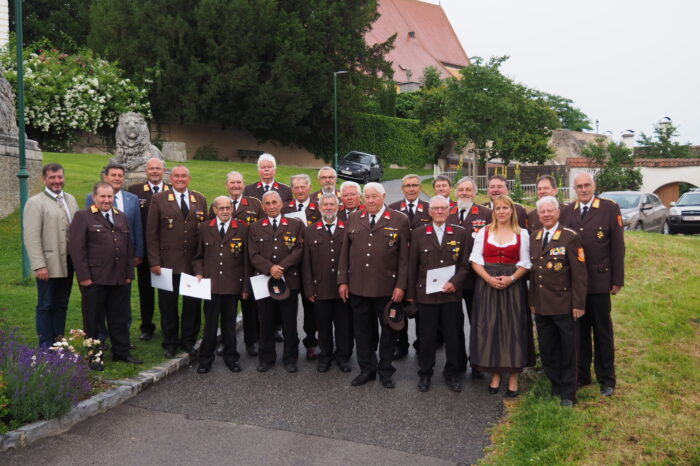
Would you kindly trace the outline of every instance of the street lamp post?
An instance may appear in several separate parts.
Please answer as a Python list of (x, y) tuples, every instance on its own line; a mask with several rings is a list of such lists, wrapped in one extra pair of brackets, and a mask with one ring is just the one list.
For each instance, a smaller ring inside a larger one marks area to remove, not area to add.
[[(29, 175), (26, 164), (26, 150), (24, 112), (24, 86), (23, 53), (23, 29), (22, 6), (22, 0), (16, 0), (15, 4), (16, 26), (17, 60), (17, 89), (18, 111), (18, 129), (20, 160), (19, 161), (19, 170), (16, 176), (19, 178), (20, 212), (22, 237), (24, 237), (24, 224), (23, 219), (25, 206), (28, 199), (28, 181)], [(24, 278), (30, 277), (30, 265), (26, 247), (22, 238), (22, 268)]]
[(333, 74), (333, 81), (334, 103), (334, 167), (337, 174), (338, 168), (338, 145), (337, 110), (337, 75), (342, 74), (346, 74), (348, 71), (343, 70), (339, 71), (335, 71)]

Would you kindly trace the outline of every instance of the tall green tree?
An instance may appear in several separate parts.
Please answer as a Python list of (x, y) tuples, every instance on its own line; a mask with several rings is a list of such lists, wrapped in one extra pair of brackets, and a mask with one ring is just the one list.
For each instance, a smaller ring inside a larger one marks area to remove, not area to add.
[(643, 179), (640, 168), (634, 168), (634, 157), (632, 151), (622, 143), (606, 142), (605, 138), (598, 138), (595, 143), (589, 144), (584, 147), (582, 154), (595, 164), (601, 166), (600, 170), (595, 174), (595, 179), (598, 192), (622, 190), (629, 190), (636, 191), (641, 187)]
[(693, 156), (690, 143), (682, 144), (672, 139), (678, 137), (678, 128), (669, 120), (660, 122), (654, 126), (654, 134), (651, 136), (642, 133), (637, 142), (641, 147), (636, 155), (647, 158), (688, 158)]
[(338, 98), (341, 128), (345, 134), (353, 134), (353, 115), (364, 97), (380, 87), (391, 74), (391, 66), (383, 57), (392, 46), (393, 39), (371, 47), (364, 42), (364, 35), (377, 18), (376, 1), (324, 0), (143, 0), (139, 2), (107, 0), (96, 0), (91, 15), (90, 46), (118, 60), (125, 69), (146, 79), (153, 79), (152, 101), (154, 113), (160, 121), (207, 122), (226, 128), (245, 129), (260, 140), (274, 139), (282, 143), (303, 146), (318, 154), (329, 156), (332, 152), (333, 104), (332, 76), (335, 71), (346, 70), (349, 74), (338, 76)]
[[(23, 12), (23, 18), (24, 44), (39, 42), (45, 39), (55, 48), (68, 53), (74, 52), (85, 46), (90, 26), (89, 12), (93, 0), (32, 0), (23, 2), (22, 8)], [(9, 0), (10, 28), (14, 32), (16, 28), (15, 0)]]
[(539, 97), (556, 113), (560, 123), (559, 128), (567, 129), (575, 131), (581, 131), (593, 129), (590, 118), (582, 111), (573, 105), (573, 100), (545, 92), (535, 91), (535, 95)]

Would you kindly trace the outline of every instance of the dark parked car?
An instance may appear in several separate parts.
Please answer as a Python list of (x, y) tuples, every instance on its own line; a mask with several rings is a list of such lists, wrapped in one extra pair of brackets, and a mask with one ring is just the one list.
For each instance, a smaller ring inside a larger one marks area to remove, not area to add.
[(671, 234), (680, 233), (700, 233), (700, 189), (697, 188), (683, 194), (677, 202), (671, 204), (669, 220), (669, 228)]
[(370, 181), (374, 181), (379, 182), (383, 176), (383, 168), (378, 156), (358, 151), (351, 151), (338, 161), (338, 175), (341, 179), (356, 181), (365, 184)]
[(607, 192), (600, 194), (600, 197), (614, 201), (619, 205), (622, 216), (623, 227), (627, 230), (641, 230), (669, 234), (668, 227), (667, 218), (669, 211), (655, 194), (633, 191), (618, 191), (614, 192)]

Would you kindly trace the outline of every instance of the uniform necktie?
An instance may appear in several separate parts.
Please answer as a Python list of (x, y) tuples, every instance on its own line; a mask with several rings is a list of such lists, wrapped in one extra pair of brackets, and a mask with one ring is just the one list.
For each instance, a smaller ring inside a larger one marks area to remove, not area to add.
[(302, 211), (303, 209), (303, 203), (299, 203), (298, 206), (298, 211)]
[(113, 229), (114, 225), (110, 218), (110, 214), (107, 212), (105, 215), (105, 217), (107, 221), (110, 226), (111, 229), (112, 227)]
[(264, 192), (268, 192), (270, 188), (270, 186), (269, 185), (265, 185), (264, 188)]
[(460, 212), (460, 223), (464, 222), (465, 215), (466, 209), (461, 209)]
[(376, 217), (375, 215), (371, 215), (370, 226), (373, 228), (374, 227), (376, 222), (375, 221), (375, 217)]
[(182, 213), (185, 218), (187, 217), (189, 212), (189, 208), (186, 202), (184, 193), (182, 193), (181, 196), (181, 205), (180, 205)]
[(225, 235), (225, 231), (224, 226), (225, 225), (222, 221), (220, 224), (220, 228), (219, 232), (221, 239), (223, 239)]
[(326, 227), (329, 234), (330, 235), (332, 236), (332, 224), (326, 224)]
[(414, 215), (415, 215), (413, 209), (414, 205), (413, 203), (409, 203), (408, 206), (408, 216), (411, 221), (413, 221)]
[(57, 200), (59, 201), (66, 213), (67, 219), (69, 224), (71, 221), (71, 215), (64, 197), (62, 194), (58, 194), (60, 195), (57, 195)]
[(277, 224), (277, 220), (275, 219), (273, 219), (272, 225), (273, 231), (276, 231), (278, 226)]
[(549, 241), (549, 232), (548, 230), (545, 234), (543, 241), (543, 248), (546, 247)]
[(233, 200), (233, 211), (235, 212), (237, 208), (237, 204), (238, 202), (237, 200)]
[(154, 194), (157, 194), (158, 193), (160, 188), (158, 187), (160, 186), (154, 186), (153, 189)]
[(584, 218), (587, 213), (589, 208), (588, 206), (584, 206), (582, 211), (581, 218)]

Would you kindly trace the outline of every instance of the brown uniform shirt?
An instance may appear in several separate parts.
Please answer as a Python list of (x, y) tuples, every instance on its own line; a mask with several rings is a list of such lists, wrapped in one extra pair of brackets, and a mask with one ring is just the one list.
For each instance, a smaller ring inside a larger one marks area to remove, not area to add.
[(571, 314), (573, 309), (585, 309), (587, 289), (587, 276), (586, 263), (583, 245), (580, 236), (570, 229), (559, 226), (546, 246), (542, 247), (545, 230), (541, 229), (530, 236), (531, 271), (530, 276), (529, 305), (534, 308), (534, 313), (542, 315), (554, 315)]
[[(459, 225), (465, 228), (467, 232), (467, 238), (465, 246), (465, 253), (468, 259), (473, 247), (474, 239), (479, 231), (492, 222), (492, 211), (487, 207), (473, 203), (471, 207), (465, 214), (464, 220), (460, 222), (460, 212), (458, 206), (452, 207), (446, 223), (450, 224)], [(472, 267), (468, 267), (467, 274), (463, 284), (463, 288), (469, 290), (474, 290), (477, 276)]]
[(110, 226), (103, 214), (95, 205), (75, 213), (70, 226), (70, 242), (69, 251), (78, 281), (91, 280), (97, 285), (121, 285), (134, 278), (132, 244), (126, 215), (114, 207), (110, 212), (110, 218), (114, 226)]
[[(414, 215), (413, 220), (409, 219), (410, 230), (414, 230), (420, 226), (429, 224), (432, 220), (428, 210), (430, 205), (427, 202), (417, 199), (413, 203)], [(393, 203), (388, 206), (391, 209), (396, 210), (408, 216), (408, 206), (405, 199)]]
[(341, 220), (336, 220), (336, 225), (332, 237), (328, 232), (324, 222), (320, 221), (308, 227), (304, 233), (304, 253), (302, 273), (305, 297), (315, 296), (319, 300), (339, 299), (337, 280), (339, 262), (342, 246), (346, 237), (346, 223)]
[(188, 216), (184, 218), (181, 210), (179, 193), (174, 190), (160, 192), (153, 196), (150, 205), (147, 224), (147, 245), (149, 266), (159, 266), (173, 269), (173, 274), (192, 273), (192, 260), (197, 250), (198, 238), (198, 224), (206, 220), (207, 210), (207, 200), (201, 193), (189, 190), (190, 202)]
[[(438, 239), (432, 223), (413, 230), (411, 236), (409, 262), (408, 287), (406, 295), (406, 299), (413, 299), (422, 304), (438, 304), (450, 302), (459, 302), (462, 298), (462, 287), (469, 268), (467, 245), (469, 240), (467, 231), (463, 227), (446, 223), (444, 227), (442, 242), (438, 244)], [(455, 265), (455, 275), (448, 281), (456, 287), (456, 293), (445, 293), (441, 292), (426, 294), (426, 279), (428, 270), (450, 266)]]
[(337, 284), (348, 284), (350, 293), (366, 297), (388, 297), (392, 295), (394, 287), (406, 290), (408, 275), (408, 249), (410, 237), (410, 229), (407, 217), (399, 212), (386, 208), (381, 217), (376, 218), (374, 227), (370, 227), (370, 214), (365, 210), (351, 214), (346, 226), (347, 234), (341, 253)]
[(596, 197), (585, 217), (581, 218), (579, 201), (574, 202), (561, 209), (560, 220), (561, 224), (570, 228), (580, 235), (585, 252), (588, 275), (588, 294), (609, 293), (613, 285), (624, 286), (624, 260), (625, 250), (624, 235), (620, 210), (617, 204), (612, 201)]
[[(249, 184), (244, 188), (243, 195), (257, 198), (258, 200), (262, 200), (262, 197), (265, 192), (263, 183), (259, 180), (257, 183)], [(292, 199), (292, 190), (288, 185), (274, 181), (270, 189), (278, 192), (283, 203), (285, 203)]]
[[(321, 215), (318, 204), (310, 198), (309, 202), (304, 210), (306, 216), (307, 224), (306, 226), (313, 224), (321, 219)], [(298, 212), (298, 203), (294, 198), (284, 205), (282, 211), (282, 215), (289, 213)]]
[(249, 282), (250, 270), (248, 254), (248, 226), (234, 219), (231, 220), (223, 239), (220, 236), (218, 219), (214, 218), (210, 222), (199, 223), (199, 239), (197, 252), (193, 261), (194, 274), (203, 276), (211, 279), (211, 290), (213, 294), (226, 295), (239, 295), (245, 292), (250, 292), (250, 286)]
[(281, 216), (277, 230), (273, 231), (272, 224), (267, 216), (250, 226), (248, 237), (249, 255), (252, 267), (251, 275), (270, 275), (270, 268), (274, 265), (279, 265), (284, 268), (284, 278), (290, 290), (297, 290), (301, 289), (300, 267), (303, 256), (303, 237), (304, 225), (296, 219), (288, 219)]

